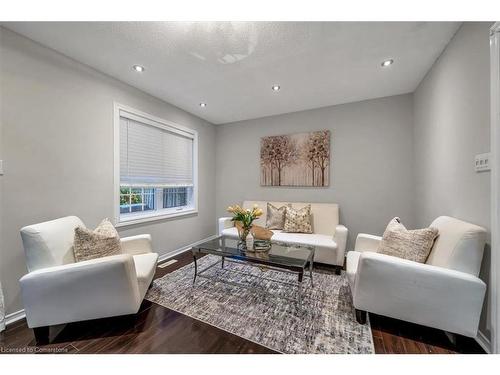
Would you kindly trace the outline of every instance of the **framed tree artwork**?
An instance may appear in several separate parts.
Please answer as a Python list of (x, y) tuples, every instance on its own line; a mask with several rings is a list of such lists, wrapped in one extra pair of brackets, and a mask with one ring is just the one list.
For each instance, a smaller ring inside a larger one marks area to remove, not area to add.
[(261, 142), (260, 160), (261, 166), (261, 186), (293, 186), (316, 187), (324, 187), (329, 186), (330, 174), (330, 131), (324, 130), (314, 132), (285, 135), (262, 137)]

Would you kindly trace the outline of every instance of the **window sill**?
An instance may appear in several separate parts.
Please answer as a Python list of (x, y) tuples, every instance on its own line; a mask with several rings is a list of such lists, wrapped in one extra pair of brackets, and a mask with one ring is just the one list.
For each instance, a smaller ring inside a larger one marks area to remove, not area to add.
[(198, 210), (194, 208), (178, 211), (166, 213), (159, 213), (151, 215), (145, 216), (138, 215), (133, 217), (127, 218), (123, 218), (119, 219), (120, 221), (116, 223), (115, 227), (124, 227), (144, 223), (163, 220), (170, 219), (196, 214), (198, 213)]

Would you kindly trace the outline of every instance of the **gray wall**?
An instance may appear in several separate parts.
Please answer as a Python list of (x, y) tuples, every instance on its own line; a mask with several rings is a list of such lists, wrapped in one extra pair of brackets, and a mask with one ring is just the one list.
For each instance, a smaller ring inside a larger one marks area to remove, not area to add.
[(3, 188), (1, 207), (1, 219), (4, 225), (1, 235), (2, 282), (6, 296), (7, 313), (11, 313), (22, 308), (19, 292), (18, 279), (26, 272), (24, 255), (19, 230), (22, 226), (67, 215), (77, 215), (90, 227), (94, 227), (104, 217), (113, 217), (113, 100), (199, 131), (199, 215), (119, 230), (122, 236), (144, 233), (152, 233), (155, 250), (163, 254), (215, 233), (214, 207), (215, 185), (213, 169), (215, 164), (215, 131), (214, 126), (175, 107), (100, 73), (16, 34), (4, 29), (1, 42), (1, 80), (3, 137), (1, 154), (5, 162), (5, 175), (1, 177)]
[[(438, 215), (449, 215), (481, 225), (490, 230), (490, 172), (476, 173), (473, 168), (475, 154), (490, 151), (489, 96), (489, 28), (492, 23), (464, 23), (441, 56), (414, 93), (414, 121), (416, 201), (415, 209), (417, 226), (426, 226)], [(487, 245), (481, 274), (484, 281), (488, 281), (490, 264), (490, 247)], [(489, 303), (487, 301), (480, 326), (482, 332), (489, 336)]]
[[(281, 115), (217, 126), (216, 171), (217, 190), (216, 195), (217, 216), (227, 216), (225, 209), (228, 205), (241, 202), (246, 199), (288, 201), (325, 202), (339, 203), (340, 207), (340, 221), (350, 230), (348, 248), (352, 248), (356, 234), (362, 232), (381, 234), (391, 217), (398, 216), (410, 227), (414, 227), (413, 200), (413, 162), (412, 95), (396, 96)], [(332, 132), (330, 186), (325, 188), (260, 187), (259, 155), (260, 137), (265, 136), (317, 130), (328, 129)]]

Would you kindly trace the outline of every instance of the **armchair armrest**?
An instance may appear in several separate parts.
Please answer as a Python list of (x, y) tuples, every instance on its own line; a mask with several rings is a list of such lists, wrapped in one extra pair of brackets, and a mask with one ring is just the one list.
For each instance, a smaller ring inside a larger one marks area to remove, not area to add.
[(372, 252), (365, 252), (360, 255), (354, 286), (353, 298), (354, 306), (359, 309), (453, 332), (472, 337), (476, 336), (486, 288), (485, 283), (474, 275), (458, 271), (415, 262)]
[(127, 253), (75, 263), (42, 269), (27, 274), (20, 279), (22, 295), (29, 327), (37, 327), (98, 318), (135, 313), (139, 308), (141, 300), (133, 257)]
[(344, 260), (347, 241), (348, 233), (348, 229), (343, 225), (338, 225), (337, 224), (335, 233), (333, 238), (337, 245), (337, 264), (343, 265), (344, 264)]
[(120, 239), (121, 243), (122, 252), (127, 254), (134, 255), (140, 254), (149, 253), (153, 252), (152, 247), (152, 242), (151, 235), (147, 234), (138, 235), (134, 236), (126, 237)]
[(383, 237), (367, 234), (361, 233), (357, 236), (355, 244), (355, 249), (353, 250), (360, 252), (368, 251), (377, 252), (378, 247)]
[(218, 234), (221, 235), (223, 230), (227, 228), (230, 228), (234, 226), (234, 222), (231, 221), (232, 217), (222, 217), (218, 219)]

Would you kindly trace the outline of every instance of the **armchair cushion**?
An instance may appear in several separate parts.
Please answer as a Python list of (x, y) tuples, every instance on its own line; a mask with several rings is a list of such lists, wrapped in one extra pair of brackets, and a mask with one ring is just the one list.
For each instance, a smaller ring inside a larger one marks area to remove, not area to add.
[(121, 253), (121, 245), (118, 233), (114, 227), (108, 219), (104, 219), (93, 231), (84, 227), (79, 226), (75, 229), (73, 250), (76, 262), (99, 258), (119, 254)]

